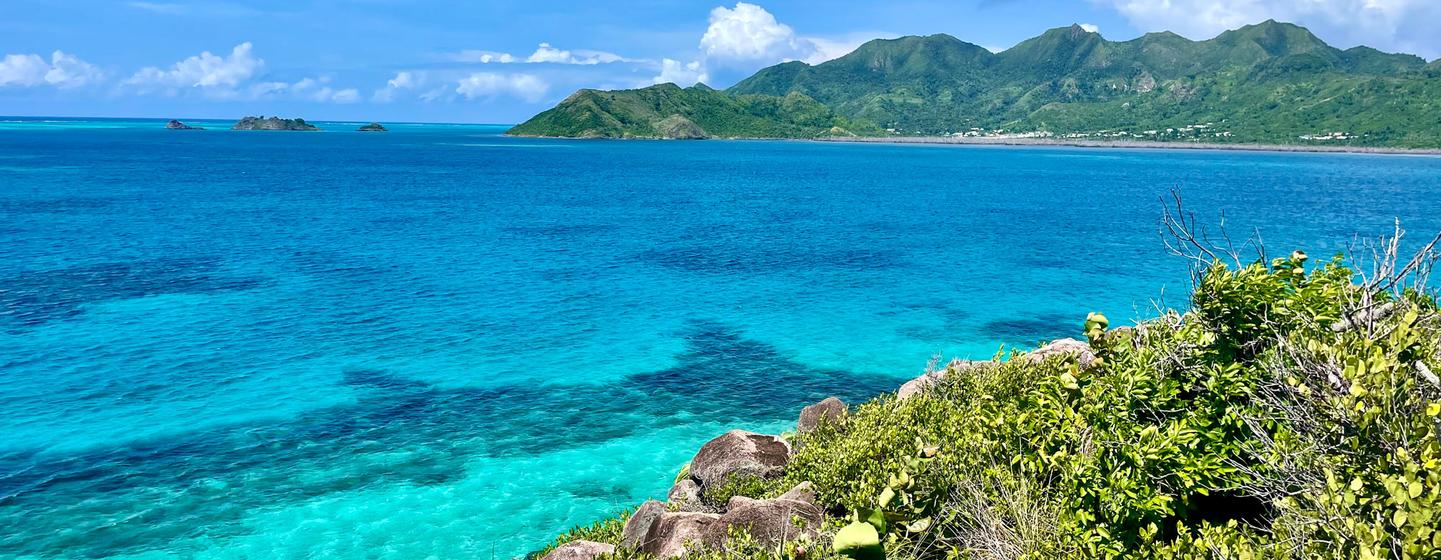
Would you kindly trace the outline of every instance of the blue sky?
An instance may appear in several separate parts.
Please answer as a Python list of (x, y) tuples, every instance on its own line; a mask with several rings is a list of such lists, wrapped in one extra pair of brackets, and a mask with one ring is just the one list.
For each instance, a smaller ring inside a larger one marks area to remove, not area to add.
[(1335, 46), (1365, 45), (1437, 58), (1441, 52), (1441, 3), (1434, 0), (1003, 0), (794, 1), (531, 1), (275, 0), (245, 2), (225, 0), (3, 0), (0, 13), (0, 115), (232, 118), (247, 114), (295, 115), (313, 119), (513, 123), (549, 106), (581, 87), (626, 88), (667, 81), (728, 86), (756, 69), (785, 60), (818, 62), (841, 55), (870, 38), (943, 32), (992, 49), (1002, 49), (1050, 28), (1078, 23), (1093, 26), (1111, 40), (1127, 40), (1147, 31), (1171, 30), (1196, 39), (1269, 18), (1304, 24)]

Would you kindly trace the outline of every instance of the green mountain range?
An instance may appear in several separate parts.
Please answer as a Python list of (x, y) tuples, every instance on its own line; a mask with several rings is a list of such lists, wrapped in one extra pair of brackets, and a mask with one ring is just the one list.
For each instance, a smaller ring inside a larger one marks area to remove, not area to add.
[(1023, 134), (1096, 139), (1441, 147), (1441, 62), (1362, 47), (1341, 50), (1328, 45), (1300, 26), (1269, 21), (1226, 32), (1210, 40), (1193, 41), (1169, 32), (1151, 33), (1130, 41), (1113, 42), (1077, 26), (1053, 29), (997, 54), (945, 34), (870, 41), (849, 54), (815, 66), (795, 61), (767, 67), (723, 92), (699, 85), (687, 89), (668, 84), (623, 91), (582, 90), (510, 131), (514, 135), (625, 138), (688, 138), (723, 137), (810, 138), (827, 136), (938, 135), (994, 136)]

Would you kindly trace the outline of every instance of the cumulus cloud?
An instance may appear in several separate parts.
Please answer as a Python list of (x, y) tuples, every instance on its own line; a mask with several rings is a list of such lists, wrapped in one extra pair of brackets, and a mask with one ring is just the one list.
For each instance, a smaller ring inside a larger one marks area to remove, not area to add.
[(228, 56), (219, 56), (206, 51), (176, 63), (169, 68), (146, 67), (135, 74), (124, 83), (146, 89), (182, 88), (223, 89), (233, 88), (247, 81), (264, 66), (264, 60), (254, 56), (252, 43), (244, 42), (234, 47)]
[(58, 50), (53, 52), (48, 60), (36, 54), (7, 54), (0, 62), (0, 87), (9, 86), (31, 87), (44, 85), (64, 89), (74, 88), (101, 81), (104, 75), (97, 67), (84, 61), (73, 55)]
[[(273, 81), (262, 82), (251, 85), (246, 92), (249, 98), (256, 99), (284, 96), (316, 102), (337, 103), (351, 103), (358, 102), (361, 96), (358, 90), (354, 88), (336, 88), (329, 85), (329, 78), (312, 78), (308, 77), (292, 83)], [(232, 97), (247, 97), (237, 94)]]
[(791, 27), (780, 22), (770, 13), (759, 5), (739, 2), (733, 8), (717, 7), (711, 11), (709, 25), (700, 41), (700, 47), (706, 59), (722, 61), (767, 61), (781, 59), (802, 59), (815, 48), (798, 38)]
[(699, 61), (694, 61), (687, 63), (665, 57), (662, 61), (661, 73), (652, 79), (652, 84), (673, 83), (687, 88), (695, 83), (707, 81), (708, 77)]
[(1080, 23), (1079, 26), (1084, 30), (1091, 33), (1099, 33), (1100, 29), (1098, 25), (1090, 23)]
[(1270, 19), (1290, 22), (1309, 27), (1324, 39), (1344, 47), (1362, 44), (1386, 50), (1410, 52), (1429, 57), (1441, 56), (1441, 44), (1434, 39), (1441, 36), (1441, 3), (1434, 0), (1093, 0), (1114, 8), (1135, 26), (1144, 30), (1170, 30), (1195, 39), (1211, 38), (1222, 31)]
[(661, 74), (653, 79), (659, 83), (669, 81), (672, 76), (687, 80), (694, 77), (704, 81), (712, 69), (729, 69), (737, 71), (751, 71), (766, 65), (787, 61), (798, 60), (811, 64), (818, 64), (848, 54), (866, 39), (856, 38), (842, 40), (800, 36), (793, 28), (781, 22), (761, 5), (738, 1), (733, 7), (720, 6), (710, 10), (708, 26), (699, 41), (699, 55), (695, 61), (683, 64), (677, 61), (662, 61)]
[(529, 74), (506, 74), (486, 72), (477, 72), (460, 79), (454, 91), (467, 99), (488, 98), (503, 95), (514, 97), (530, 102), (539, 102), (549, 88), (549, 84), (536, 76)]

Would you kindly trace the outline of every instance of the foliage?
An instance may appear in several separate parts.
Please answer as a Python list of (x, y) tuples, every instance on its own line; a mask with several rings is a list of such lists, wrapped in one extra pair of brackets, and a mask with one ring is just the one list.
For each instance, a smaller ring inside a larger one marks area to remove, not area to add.
[[(1169, 312), (1133, 327), (1112, 328), (1106, 316), (1091, 313), (1080, 326), (1096, 356), (1083, 367), (1075, 356), (1052, 356), (1040, 361), (1015, 353), (993, 365), (952, 371), (931, 388), (904, 400), (886, 394), (861, 405), (844, 424), (827, 423), (797, 438), (797, 451), (781, 479), (731, 486), (723, 494), (773, 495), (808, 480), (831, 518), (815, 546), (806, 542), (809, 559), (834, 554), (854, 559), (1145, 558), (1374, 558), (1441, 559), (1441, 379), (1441, 310), (1424, 284), (1365, 280), (1336, 259), (1314, 266), (1298, 251), (1287, 257), (1230, 268), (1217, 262), (1200, 273), (1188, 312)], [(795, 549), (703, 552), (698, 557), (798, 557)], [(1421, 269), (1409, 265), (1392, 279)]]
[[(972, 130), (1046, 131), (1059, 135), (1075, 133), (1125, 133), (1120, 139), (1185, 140), (1224, 143), (1302, 143), (1301, 136), (1345, 132), (1348, 138), (1324, 144), (1441, 148), (1441, 71), (1417, 56), (1384, 53), (1364, 47), (1341, 50), (1329, 46), (1302, 27), (1270, 21), (1233, 30), (1206, 41), (1192, 41), (1171, 33), (1151, 33), (1130, 41), (1112, 42), (1076, 26), (1054, 29), (997, 54), (945, 34), (870, 41), (848, 55), (817, 65), (789, 62), (766, 68), (722, 93), (703, 86), (682, 89), (670, 84), (618, 92), (584, 90), (513, 130), (517, 135), (661, 137), (654, 124), (674, 114), (685, 116), (714, 137), (811, 137), (840, 134), (880, 135), (887, 128), (904, 135), (935, 135)], [(1184, 135), (1165, 130), (1207, 124)]]

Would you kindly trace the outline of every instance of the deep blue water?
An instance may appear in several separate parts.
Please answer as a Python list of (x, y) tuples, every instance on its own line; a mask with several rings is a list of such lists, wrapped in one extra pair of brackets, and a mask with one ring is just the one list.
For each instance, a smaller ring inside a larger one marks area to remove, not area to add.
[(1187, 263), (1165, 253), (1157, 228), (1164, 194), (1178, 187), (1201, 219), (1213, 222), (1222, 210), (1234, 232), (1260, 226), (1271, 249), (1330, 255), (1355, 238), (1386, 233), (1397, 217), (1418, 237), (1441, 229), (1441, 157), (855, 145), (790, 142), (620, 142), (511, 139), (486, 126), (396, 125), (389, 134), (164, 131), (156, 121), (23, 121), (0, 125), (0, 557), (375, 558), (505, 558), (534, 549), (559, 530), (663, 494), (677, 469), (703, 441), (730, 428), (787, 430), (802, 405), (833, 393), (857, 402), (917, 374), (932, 356), (989, 357), (1000, 347), (1077, 334), (1087, 311), (1104, 311), (1114, 320), (1151, 316), (1156, 301), (1184, 306)]

